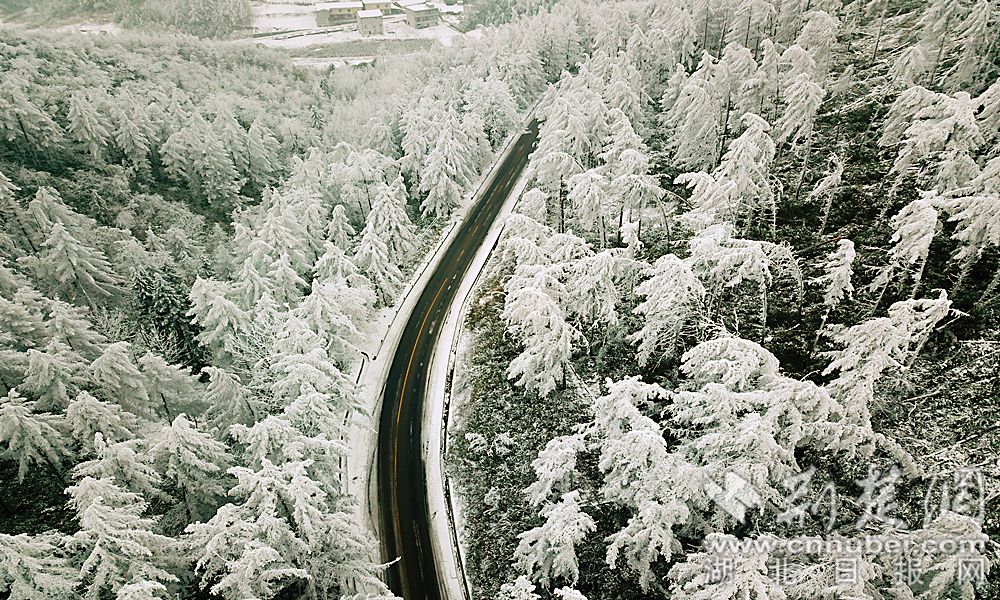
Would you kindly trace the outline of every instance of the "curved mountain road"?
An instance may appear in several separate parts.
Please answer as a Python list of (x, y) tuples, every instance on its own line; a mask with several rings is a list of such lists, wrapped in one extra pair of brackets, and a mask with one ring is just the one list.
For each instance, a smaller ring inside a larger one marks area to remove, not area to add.
[(434, 350), (444, 322), (454, 301), (462, 280), (490, 228), (525, 167), (538, 135), (538, 122), (533, 120), (528, 128), (515, 142), (476, 203), (470, 210), (414, 306), (390, 365), (384, 393), (377, 447), (377, 477), (383, 558), (386, 562), (397, 561), (389, 567), (388, 582), (394, 593), (406, 600), (444, 600), (448, 596), (432, 549), (425, 466), (421, 448), (424, 405)]

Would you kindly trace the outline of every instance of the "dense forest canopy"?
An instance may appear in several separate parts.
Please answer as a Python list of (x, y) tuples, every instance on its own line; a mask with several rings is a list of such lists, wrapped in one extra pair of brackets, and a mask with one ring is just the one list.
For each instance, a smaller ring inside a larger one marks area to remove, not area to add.
[(96, 37), (0, 25), (0, 488), (0, 598), (50, 598), (388, 598), (376, 541), (345, 484), (349, 427), (364, 415), (356, 376), (375, 324), (390, 314), (426, 251), (434, 245), (529, 112), (541, 122), (525, 183), (471, 306), (456, 379), (463, 387), (447, 456), (460, 503), (465, 565), (476, 599), (998, 598), (999, 503), (997, 370), (1000, 284), (1000, 9), (994, 0), (768, 0), (488, 1), (468, 5), (464, 25), (482, 30), (446, 46), (353, 67), (308, 70), (246, 41), (212, 42), (155, 29), (223, 37), (241, 28), (247, 4), (234, 0), (65, 4), (5, 1), (10, 12), (105, 13), (148, 31)]
[(246, 0), (168, 0), (164, 1), (142, 0), (1, 0), (0, 5), (0, 19), (4, 18), (30, 22), (42, 25), (48, 22), (111, 18), (117, 23), (130, 29), (163, 30), (172, 30), (202, 37), (224, 38), (249, 29), (251, 25), (251, 4)]
[[(0, 41), (0, 206), (3, 213), (0, 245), (0, 479), (9, 499), (0, 510), (0, 593), (15, 598), (143, 598), (208, 595), (235, 600), (280, 597), (386, 597), (376, 541), (344, 487), (347, 429), (360, 404), (354, 378), (372, 321), (394, 304), (414, 266), (522, 117), (522, 113), (575, 56), (555, 46), (539, 44), (526, 22), (483, 34), (482, 40), (344, 70), (302, 70), (278, 53), (240, 42), (220, 44), (160, 33), (94, 37), (3, 27)], [(575, 24), (572, 12), (545, 18)]]
[[(996, 569), (974, 580), (959, 565), (996, 563), (1000, 477), (997, 471), (997, 247), (1000, 7), (988, 0), (909, 2), (682, 1), (601, 3), (593, 52), (550, 89), (538, 110), (543, 122), (528, 187), (511, 216), (468, 322), (473, 335), (458, 393), (466, 393), (450, 453), (463, 496), (469, 572), (478, 598), (949, 598), (998, 597)], [(864, 550), (848, 552), (831, 545), (795, 549), (804, 538), (852, 543)], [(960, 551), (928, 550), (927, 539), (968, 541)], [(855, 577), (841, 578), (846, 560)]]

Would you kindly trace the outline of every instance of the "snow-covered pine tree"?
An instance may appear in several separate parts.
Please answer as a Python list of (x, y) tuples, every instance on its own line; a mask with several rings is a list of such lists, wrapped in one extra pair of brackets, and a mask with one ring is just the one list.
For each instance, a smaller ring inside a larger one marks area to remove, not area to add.
[(131, 492), (149, 497), (163, 498), (164, 494), (159, 490), (162, 480), (160, 474), (150, 463), (150, 456), (143, 446), (142, 440), (133, 439), (116, 442), (106, 442), (101, 432), (94, 435), (93, 443), (95, 457), (76, 465), (73, 469), (74, 478), (81, 480), (87, 477), (100, 480), (114, 480), (116, 484)]
[(71, 351), (85, 360), (95, 358), (103, 352), (107, 341), (103, 335), (94, 329), (88, 317), (87, 309), (82, 307), (76, 307), (57, 299), (44, 298), (40, 294), (35, 298), (29, 299), (26, 288), (21, 288), (15, 296), (15, 301), (22, 301), (36, 306), (36, 299), (47, 306), (48, 318), (45, 325), (52, 339), (68, 347)]
[(39, 257), (38, 267), (40, 276), (51, 285), (54, 292), (70, 301), (82, 301), (92, 309), (102, 303), (117, 297), (119, 279), (112, 269), (104, 253), (98, 249), (90, 247), (78, 239), (60, 223), (56, 222), (52, 226), (48, 237), (43, 244), (43, 250)]
[(465, 110), (479, 114), (484, 121), (488, 138), (493, 147), (497, 147), (505, 138), (516, 122), (518, 117), (517, 103), (505, 81), (492, 74), (485, 79), (476, 79), (470, 82), (466, 88), (464, 94)]
[(0, 404), (0, 449), (6, 458), (17, 463), (18, 467), (17, 481), (21, 483), (32, 465), (45, 465), (58, 477), (62, 476), (61, 465), (63, 457), (67, 454), (63, 444), (61, 435), (55, 427), (56, 416), (46, 413), (36, 414), (32, 412), (27, 401), (15, 390), (11, 389)]
[(75, 597), (76, 572), (60, 554), (58, 535), (51, 533), (30, 536), (26, 534), (12, 535), (0, 533), (0, 585), (9, 600), (69, 599)]
[(121, 587), (118, 591), (115, 600), (161, 600), (167, 591), (167, 587), (158, 582), (144, 579), (140, 579), (127, 584)]
[(988, 145), (995, 144), (1000, 138), (1000, 77), (975, 99), (979, 109), (977, 116), (980, 128), (984, 135), (984, 143)]
[(576, 467), (578, 455), (585, 450), (585, 441), (583, 436), (578, 434), (555, 437), (548, 442), (531, 464), (535, 474), (535, 481), (525, 491), (529, 502), (533, 507), (548, 503), (553, 494), (561, 495), (572, 490), (574, 480), (577, 476)]
[(367, 288), (371, 286), (366, 278), (358, 273), (357, 268), (346, 253), (338, 246), (331, 242), (326, 242), (324, 246), (325, 251), (317, 261), (313, 269), (314, 281), (323, 282), (341, 279), (347, 281), (352, 287)]
[(645, 152), (646, 148), (641, 137), (635, 132), (628, 116), (621, 109), (613, 108), (608, 113), (609, 133), (605, 138), (600, 156), (601, 160), (614, 172), (617, 168), (617, 162), (624, 151), (629, 150), (637, 150)]
[(645, 270), (649, 278), (635, 288), (635, 293), (645, 299), (635, 309), (636, 314), (645, 316), (642, 329), (629, 337), (630, 341), (638, 344), (638, 363), (643, 366), (648, 365), (656, 352), (661, 358), (668, 358), (672, 356), (683, 327), (689, 322), (705, 296), (705, 289), (688, 265), (673, 254), (665, 254)]
[(707, 292), (714, 295), (726, 288), (731, 288), (746, 282), (756, 284), (762, 296), (766, 298), (766, 288), (771, 282), (770, 261), (763, 242), (734, 238), (731, 226), (726, 223), (721, 223), (705, 229), (689, 241), (691, 255), (689, 260), (690, 268), (703, 282)]
[(247, 162), (246, 175), (252, 185), (257, 189), (262, 190), (273, 183), (279, 167), (279, 159), (280, 145), (269, 128), (258, 118), (253, 121), (246, 135), (246, 158)]
[(502, 585), (498, 594), (495, 600), (540, 600), (540, 596), (535, 593), (536, 587), (527, 576), (520, 576), (512, 583), (507, 583)]
[(350, 220), (343, 205), (337, 204), (332, 209), (329, 223), (327, 227), (327, 239), (345, 252), (351, 249), (352, 239), (356, 233), (350, 222)]
[(67, 115), (68, 131), (70, 138), (82, 145), (93, 160), (100, 160), (104, 151), (111, 137), (110, 124), (105, 116), (94, 105), (89, 96), (94, 95), (81, 92), (77, 92), (70, 95)]
[(507, 372), (509, 379), (516, 380), (517, 384), (543, 397), (554, 391), (565, 375), (565, 366), (571, 357), (573, 343), (581, 334), (566, 321), (563, 311), (544, 290), (532, 287), (525, 287), (508, 292), (504, 308), (504, 317), (510, 331), (519, 333), (525, 349), (511, 362)]
[(195, 324), (199, 325), (201, 330), (196, 337), (197, 341), (206, 347), (222, 355), (233, 353), (236, 336), (248, 328), (248, 318), (245, 312), (233, 302), (227, 298), (230, 288), (228, 284), (208, 278), (197, 277), (192, 285), (189, 297), (192, 306), (187, 313)]
[(559, 578), (575, 586), (579, 578), (579, 566), (575, 547), (596, 529), (596, 523), (581, 507), (579, 490), (564, 493), (558, 503), (549, 505), (542, 509), (541, 515), (545, 520), (544, 524), (519, 535), (520, 540), (514, 556), (517, 567), (547, 588)]
[(188, 170), (195, 175), (189, 183), (198, 194), (212, 205), (222, 210), (229, 210), (237, 203), (242, 182), (231, 157), (217, 132), (197, 113), (195, 113), (192, 127), (193, 151), (189, 155)]
[(741, 44), (730, 42), (724, 49), (714, 74), (716, 87), (721, 91), (721, 110), (719, 122), (720, 136), (720, 153), (725, 149), (731, 130), (736, 128), (731, 124), (740, 122), (743, 114), (740, 109), (748, 103), (742, 98), (744, 82), (752, 78), (756, 72), (758, 67), (754, 59), (752, 52)]
[[(549, 200), (548, 195), (542, 190), (537, 188), (533, 188), (523, 193), (517, 203), (515, 211), (515, 215), (526, 216), (535, 222), (534, 225), (538, 227), (547, 220)], [(512, 228), (512, 219), (517, 219), (513, 214), (505, 225), (505, 230)], [(529, 236), (536, 241), (541, 238), (536, 239), (533, 235)], [(537, 231), (537, 227), (532, 227), (532, 231)]]
[(936, 298), (913, 299), (897, 302), (889, 307), (888, 314), (894, 325), (907, 335), (909, 341), (907, 349), (908, 353), (907, 360), (911, 361), (921, 350), (937, 324), (952, 313), (951, 302), (944, 290), (937, 290), (938, 294)]
[(76, 387), (81, 381), (82, 362), (79, 356), (58, 340), (53, 338), (42, 352), (30, 348), (27, 352), (27, 363), (24, 373), (24, 378), (19, 387), (21, 391), (29, 394), (37, 400), (35, 409), (45, 411), (59, 411), (65, 409), (69, 403), (70, 396), (75, 393)]
[(641, 117), (642, 109), (642, 103), (639, 92), (633, 86), (627, 72), (630, 64), (619, 62), (612, 65), (611, 74), (603, 93), (605, 103), (610, 110), (620, 110), (629, 121), (636, 121)]
[(233, 460), (225, 445), (200, 432), (183, 414), (177, 416), (172, 423), (159, 431), (149, 451), (153, 461), (159, 468), (167, 482), (180, 493), (189, 521), (203, 520), (211, 515), (218, 506), (218, 500), (226, 495), (223, 476)]
[(235, 117), (230, 106), (221, 106), (211, 123), (211, 127), (225, 149), (237, 173), (243, 176), (247, 176), (249, 168), (247, 133)]
[(829, 216), (836, 193), (841, 187), (842, 178), (844, 169), (844, 162), (839, 154), (835, 154), (830, 157), (831, 168), (828, 174), (821, 178), (810, 193), (808, 197), (810, 201), (814, 201), (823, 200), (823, 206), (821, 210), (821, 222), (818, 234), (822, 235), (826, 228)]
[[(397, 264), (404, 264), (416, 247), (416, 236), (415, 229), (398, 197), (390, 186), (384, 184), (380, 184), (371, 210), (366, 218), (366, 228), (369, 222), (379, 236), (386, 244), (390, 255)], [(401, 175), (398, 179), (398, 185), (402, 185)]]
[(344, 278), (330, 278), (324, 282), (314, 281), (311, 292), (293, 312), (297, 316), (301, 317), (325, 342), (327, 350), (332, 358), (340, 365), (345, 366), (356, 357), (364, 338), (359, 327), (369, 318), (375, 303), (374, 293), (366, 287), (351, 287)]
[[(932, 177), (933, 185), (947, 191), (965, 184), (978, 173), (972, 159), (985, 141), (975, 115), (978, 108), (977, 102), (966, 92), (958, 92), (951, 96), (933, 93), (916, 86), (900, 95), (890, 108), (883, 135), (879, 142), (883, 146), (899, 144), (900, 148), (891, 172), (895, 177), (894, 186), (898, 186), (916, 165), (917, 176), (928, 174)], [(946, 160), (925, 162), (930, 156), (943, 154)]]
[(150, 404), (150, 397), (144, 384), (142, 375), (131, 356), (129, 342), (121, 341), (108, 346), (102, 354), (90, 364), (90, 376), (106, 400), (120, 404), (133, 413), (140, 415), (150, 415), (154, 409)]
[(64, 203), (58, 191), (48, 186), (40, 186), (31, 200), (28, 204), (28, 211), (34, 222), (34, 228), (41, 237), (36, 246), (40, 247), (46, 236), (50, 235), (53, 225), (57, 223), (62, 225), (76, 238), (82, 242), (89, 243), (93, 241), (94, 230), (98, 227), (96, 221), (77, 212)]
[(391, 306), (395, 301), (402, 284), (402, 276), (398, 268), (389, 257), (388, 248), (378, 235), (373, 227), (366, 225), (353, 261), (358, 270), (372, 283), (378, 306)]
[[(158, 410), (158, 406), (163, 406), (167, 422), (171, 422), (176, 414), (183, 412), (201, 412), (195, 379), (185, 367), (168, 364), (162, 357), (151, 352), (148, 352), (138, 360), (142, 375), (139, 379), (146, 388), (147, 395), (150, 400), (150, 410)], [(191, 407), (197, 407), (196, 411), (191, 411)]]
[[(671, 597), (677, 600), (748, 600), (783, 600), (787, 597), (778, 583), (769, 576), (769, 554), (753, 544), (744, 544), (738, 539), (730, 535), (721, 533), (709, 533), (703, 544), (707, 551), (688, 554), (684, 562), (674, 565), (668, 574), (672, 582), (670, 590)], [(713, 576), (712, 565), (722, 564), (721, 560), (734, 567), (724, 578)], [(728, 553), (739, 553), (735, 557)]]
[(236, 308), (244, 311), (249, 315), (257, 305), (265, 296), (273, 301), (274, 291), (271, 283), (267, 276), (267, 268), (263, 272), (256, 266), (253, 257), (247, 257), (234, 275), (235, 283), (232, 287), (232, 300), (236, 304)]
[(989, 161), (979, 175), (962, 188), (950, 192), (942, 203), (942, 207), (949, 215), (948, 221), (957, 223), (952, 237), (961, 244), (954, 257), (961, 263), (960, 276), (952, 291), (960, 287), (973, 265), (988, 247), (1000, 245), (1000, 156)]
[(463, 180), (454, 165), (453, 160), (448, 158), (447, 152), (460, 152), (454, 147), (447, 133), (442, 133), (435, 147), (429, 154), (420, 175), (420, 189), (427, 194), (421, 205), (423, 215), (440, 216), (448, 216), (461, 200), (462, 194)]
[(109, 504), (109, 498), (97, 497), (79, 512), (80, 530), (74, 536), (75, 541), (85, 548), (85, 557), (80, 573), (85, 589), (85, 597), (96, 600), (106, 593), (115, 593), (128, 582), (138, 579), (161, 581), (176, 581), (175, 577), (162, 568), (174, 543), (170, 538), (153, 532), (155, 519), (141, 516), (147, 511), (147, 504), (137, 494), (123, 493), (121, 503)]
[(369, 118), (363, 128), (363, 133), (361, 145), (366, 147), (371, 148), (384, 155), (392, 157), (398, 157), (398, 150), (393, 130), (393, 123), (391, 117), (385, 116), (378, 116)]
[(721, 189), (716, 190), (714, 186), (699, 187), (698, 183), (709, 183), (703, 177), (687, 175), (678, 176), (677, 182), (695, 181), (695, 192), (690, 199), (695, 208), (682, 218), (693, 223), (709, 223), (718, 219), (725, 220), (748, 228), (776, 211), (774, 195), (769, 179), (769, 170), (775, 155), (775, 145), (768, 134), (769, 124), (754, 113), (746, 113), (740, 120), (745, 129), (743, 133), (732, 142), (712, 176)]
[(482, 117), (478, 113), (468, 112), (462, 115), (460, 127), (456, 134), (459, 142), (467, 154), (466, 158), (470, 171), (469, 184), (473, 180), (476, 173), (488, 164), (492, 153), (492, 147), (485, 131), (486, 126)]
[(991, 45), (996, 43), (991, 37), (991, 20), (995, 23), (997, 10), (991, 0), (978, 0), (973, 5), (968, 14), (957, 29), (959, 33), (952, 42), (962, 50), (954, 64), (946, 74), (948, 85), (954, 89), (974, 86), (979, 83), (989, 67), (988, 56)]
[(607, 555), (607, 563), (616, 569), (620, 557), (624, 556), (626, 564), (638, 575), (640, 588), (646, 592), (658, 576), (651, 567), (658, 561), (681, 553), (680, 541), (674, 536), (673, 527), (687, 522), (690, 518), (690, 511), (685, 503), (675, 498), (662, 500), (656, 499), (645, 499), (640, 501), (633, 516), (629, 518), (625, 527), (608, 537), (609, 545)]
[(698, 68), (687, 80), (682, 88), (678, 99), (666, 117), (668, 125), (672, 132), (671, 145), (674, 151), (673, 161), (680, 168), (695, 170), (705, 170), (714, 166), (718, 157), (719, 137), (718, 122), (721, 111), (721, 102), (719, 92), (711, 82), (708, 75), (712, 68), (712, 58), (706, 51)]
[(569, 311), (585, 324), (612, 327), (618, 326), (619, 318), (617, 310), (622, 299), (629, 296), (630, 288), (639, 264), (614, 250), (608, 249), (598, 253), (581, 257), (570, 264), (568, 277), (570, 286), (582, 292)]
[(786, 86), (782, 94), (786, 104), (785, 111), (775, 127), (775, 142), (780, 145), (788, 142), (794, 145), (803, 140), (808, 140), (812, 135), (815, 117), (824, 98), (826, 93), (822, 86), (814, 81), (810, 75), (802, 73), (791, 80)]
[(846, 298), (850, 298), (854, 290), (852, 282), (853, 268), (856, 253), (853, 241), (845, 238), (838, 241), (836, 249), (829, 254), (823, 266), (823, 274), (813, 280), (814, 284), (822, 285), (825, 289), (823, 301), (824, 311), (820, 325), (817, 331), (817, 340), (820, 333), (824, 328), (831, 312)]
[(210, 427), (214, 427), (222, 438), (227, 436), (231, 426), (235, 424), (248, 425), (257, 421), (260, 413), (256, 400), (238, 377), (219, 367), (206, 366), (202, 370), (210, 376), (203, 401), (208, 407), (204, 416)]
[[(568, 181), (568, 192), (567, 199), (573, 208), (574, 221), (582, 231), (594, 232), (601, 248), (607, 247), (607, 230), (605, 212), (609, 197), (607, 189), (608, 181), (598, 168), (594, 168), (570, 177)], [(544, 193), (539, 190), (531, 190), (535, 192)]]
[(817, 79), (821, 80), (825, 78), (829, 69), (832, 51), (836, 41), (840, 23), (839, 19), (824, 10), (814, 10), (807, 13), (807, 20), (796, 40), (796, 44), (809, 52), (816, 63), (817, 73)]
[[(187, 531), (197, 559), (197, 569), (202, 579), (202, 585), (226, 600), (240, 600), (247, 597), (271, 598), (281, 590), (298, 581), (325, 577), (321, 570), (306, 571), (309, 554), (323, 555), (339, 541), (333, 537), (339, 532), (332, 527), (331, 518), (334, 514), (326, 493), (306, 472), (308, 463), (295, 460), (278, 466), (263, 458), (257, 469), (233, 467), (228, 470), (238, 481), (229, 494), (240, 502), (223, 506), (208, 522), (189, 525)], [(337, 561), (331, 557), (325, 568), (337, 568)]]
[(136, 424), (135, 416), (122, 410), (119, 406), (101, 401), (85, 391), (80, 391), (66, 409), (66, 421), (71, 437), (80, 449), (79, 455), (88, 456), (95, 452), (94, 444), (95, 434), (100, 433), (103, 438), (112, 442), (132, 439), (134, 434), (131, 428)]
[(124, 157), (127, 162), (137, 169), (141, 173), (146, 174), (150, 171), (149, 155), (157, 134), (154, 127), (134, 97), (129, 92), (121, 91), (116, 96), (113, 112), (114, 118), (114, 144)]
[(272, 299), (280, 306), (284, 308), (292, 307), (300, 301), (303, 291), (308, 285), (292, 265), (290, 257), (286, 254), (281, 254), (267, 273), (267, 279), (270, 284)]
[(920, 283), (929, 252), (931, 243), (938, 227), (938, 212), (935, 206), (940, 201), (934, 192), (924, 192), (921, 197), (905, 206), (891, 221), (894, 233), (890, 241), (893, 245), (889, 253), (887, 265), (880, 270), (878, 275), (870, 285), (870, 289), (875, 292), (880, 300), (889, 284), (901, 270), (908, 271), (914, 285), (912, 289), (911, 297), (915, 295)]
[(863, 427), (870, 427), (869, 405), (873, 402), (875, 385), (886, 370), (900, 368), (915, 356), (935, 325), (950, 312), (950, 302), (942, 291), (937, 299), (911, 300), (894, 303), (889, 309), (889, 316), (872, 319), (842, 330), (833, 336), (833, 341), (844, 348), (828, 353), (832, 360), (822, 375), (837, 374), (826, 386), (831, 395), (843, 403), (847, 420)]
[(942, 0), (931, 0), (927, 5), (917, 24), (920, 31), (919, 45), (925, 48), (932, 61), (929, 79), (933, 84), (948, 45), (951, 41), (949, 33), (952, 23), (959, 15), (960, 5)]
[(27, 93), (28, 83), (21, 77), (13, 73), (8, 73), (0, 98), (0, 138), (9, 143), (23, 144), (29, 152), (42, 151), (59, 145), (63, 138), (60, 128), (50, 116), (38, 108)]

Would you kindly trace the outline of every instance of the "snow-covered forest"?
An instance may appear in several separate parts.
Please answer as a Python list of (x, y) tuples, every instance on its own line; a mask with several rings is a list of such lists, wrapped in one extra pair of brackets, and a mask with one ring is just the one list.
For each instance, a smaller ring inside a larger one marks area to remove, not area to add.
[[(997, 302), (1000, 298), (1000, 6), (989, 0), (872, 1), (666, 0), (591, 5), (578, 39), (583, 56), (545, 93), (537, 115), (543, 120), (527, 187), (515, 208), (467, 319), (471, 337), (460, 367), (467, 374), (448, 457), (462, 505), (466, 567), (476, 599), (572, 599), (999, 598), (1000, 505)], [(582, 10), (571, 0), (552, 10)]]
[[(993, 0), (478, 0), (468, 4), (462, 27), (479, 29), (453, 43), (352, 67), (309, 69), (245, 41), (205, 41), (161, 30), (95, 36), (0, 26), (0, 599), (391, 599), (378, 539), (348, 481), (347, 464), (367, 451), (351, 444), (350, 430), (378, 427), (362, 390), (382, 389), (368, 355), (437, 247), (508, 144), (535, 117), (541, 125), (520, 194), (471, 300), (457, 362), (446, 467), (454, 487), (461, 562), (474, 600), (1000, 599), (1000, 309), (1000, 6)], [(138, 1), (78, 4), (210, 37), (228, 34), (245, 16), (242, 0), (176, 0), (168, 16), (146, 15), (160, 4)]]
[(382, 61), (365, 67), (320, 71), (298, 68), (281, 55), (244, 43), (223, 44), (149, 33), (102, 38), (0, 27), (0, 398), (0, 597), (18, 600), (49, 598), (388, 598), (376, 540), (346, 489), (347, 427), (369, 416), (358, 410), (357, 373), (372, 326), (397, 301), (403, 286), (529, 105), (572, 64), (555, 36), (539, 37), (536, 27), (562, 25), (553, 15), (484, 32), (479, 41)]

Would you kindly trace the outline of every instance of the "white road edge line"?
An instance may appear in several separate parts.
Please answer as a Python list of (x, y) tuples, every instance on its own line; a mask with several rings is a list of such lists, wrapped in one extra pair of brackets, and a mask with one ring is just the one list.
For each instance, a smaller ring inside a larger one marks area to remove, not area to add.
[[(453, 214), (452, 223), (434, 250), (417, 273), (405, 295), (397, 301), (393, 318), (372, 360), (362, 362), (356, 378), (361, 383), (358, 392), (359, 403), (369, 411), (367, 415), (359, 414), (350, 420), (346, 443), (349, 449), (348, 459), (342, 473), (343, 488), (357, 501), (357, 515), (380, 537), (380, 530), (377, 480), (375, 469), (378, 446), (378, 431), (386, 379), (401, 336), (415, 305), (432, 274), (443, 258), (445, 250), (456, 237), (459, 226), (466, 218), (469, 211), (496, 178), (499, 167), (503, 164), (532, 118), (539, 101), (535, 101), (505, 141), (502, 149), (495, 154), (493, 163), (482, 176), (476, 190), (465, 204)], [(381, 545), (373, 548), (372, 561), (381, 562)], [(350, 586), (356, 592), (374, 592), (378, 590), (359, 589), (356, 583)]]
[(502, 233), (506, 216), (510, 214), (529, 180), (526, 167), (499, 212), (462, 281), (435, 346), (425, 399), (422, 427), (426, 437), (422, 442), (423, 458), (427, 469), (426, 480), (428, 507), (435, 516), (431, 521), (431, 540), (434, 552), (445, 578), (444, 597), (450, 600), (472, 600), (472, 587), (464, 567), (465, 561), (454, 518), (454, 500), (444, 466), (451, 392), (451, 386), (454, 382), (453, 374), (455, 350), (468, 305), (488, 261)]

